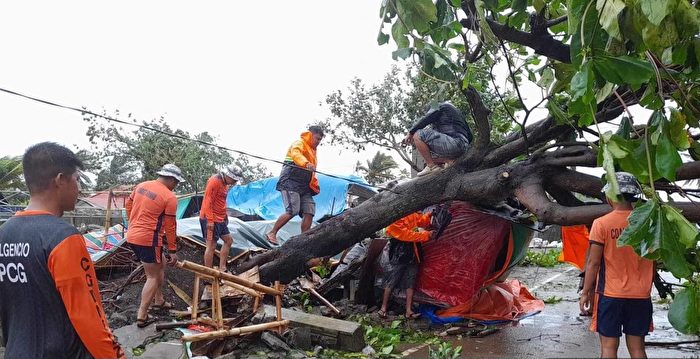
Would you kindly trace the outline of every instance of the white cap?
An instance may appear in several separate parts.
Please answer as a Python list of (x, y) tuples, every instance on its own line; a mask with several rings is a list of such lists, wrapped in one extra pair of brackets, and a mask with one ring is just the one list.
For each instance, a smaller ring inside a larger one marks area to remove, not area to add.
[(180, 168), (173, 164), (165, 164), (157, 173), (158, 175), (166, 177), (172, 177), (179, 181), (180, 182), (185, 182), (185, 180), (180, 169)]
[(242, 181), (242, 176), (241, 171), (239, 167), (235, 165), (229, 165), (221, 172), (225, 175), (239, 182)]

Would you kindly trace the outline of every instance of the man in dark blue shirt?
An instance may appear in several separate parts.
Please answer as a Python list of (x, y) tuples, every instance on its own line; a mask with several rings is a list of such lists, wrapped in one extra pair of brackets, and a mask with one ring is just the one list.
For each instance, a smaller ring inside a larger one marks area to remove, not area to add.
[(451, 162), (465, 153), (473, 138), (471, 131), (462, 112), (449, 102), (442, 102), (437, 109), (432, 109), (413, 126), (403, 141), (406, 144), (413, 143), (427, 165), (417, 176), (423, 176), (440, 169), (440, 165)]

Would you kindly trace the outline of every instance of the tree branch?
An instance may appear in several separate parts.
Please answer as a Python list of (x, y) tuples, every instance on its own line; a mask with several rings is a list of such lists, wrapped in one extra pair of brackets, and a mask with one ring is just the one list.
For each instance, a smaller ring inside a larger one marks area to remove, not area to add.
[(550, 201), (540, 183), (530, 183), (515, 190), (515, 194), (521, 204), (525, 205), (531, 212), (537, 216), (538, 220), (547, 223), (555, 223), (561, 225), (590, 224), (595, 219), (610, 212), (611, 208), (608, 204), (567, 207)]
[(460, 83), (460, 87), (463, 94), (467, 99), (469, 103), (473, 118), (475, 122), (478, 135), (475, 146), (479, 149), (485, 149), (490, 143), (490, 133), (491, 127), (489, 121), (489, 117), (492, 111), (485, 106), (479, 93), (471, 84), (465, 90)]

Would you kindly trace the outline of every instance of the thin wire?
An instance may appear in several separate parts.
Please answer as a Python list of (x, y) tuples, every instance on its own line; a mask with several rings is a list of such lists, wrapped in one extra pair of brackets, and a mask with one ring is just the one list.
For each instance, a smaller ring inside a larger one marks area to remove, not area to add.
[(172, 137), (201, 144), (258, 159), (293, 167), (307, 171), (322, 174), (326, 176), (369, 187), (394, 192), (390, 189), (334, 175), (316, 170), (310, 170), (292, 163), (292, 164), (277, 160), (268, 158), (243, 151), (234, 149), (200, 140), (166, 132), (149, 126), (132, 123), (92, 112), (86, 109), (79, 109), (75, 107), (60, 104), (50, 101), (41, 99), (31, 96), (26, 95), (10, 90), (0, 88), (0, 91), (52, 106), (79, 112), (83, 115), (88, 114), (111, 121), (152, 131)]

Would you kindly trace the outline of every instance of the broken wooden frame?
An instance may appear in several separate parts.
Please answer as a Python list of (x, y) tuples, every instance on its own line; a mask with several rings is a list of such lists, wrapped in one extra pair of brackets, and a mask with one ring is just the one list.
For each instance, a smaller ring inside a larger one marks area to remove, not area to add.
[[(232, 274), (187, 261), (177, 261), (177, 267), (193, 272), (195, 277), (191, 307), (191, 321), (204, 323), (218, 329), (212, 332), (183, 336), (182, 341), (195, 341), (220, 338), (262, 331), (275, 328), (281, 332), (288, 322), (282, 320), (282, 310), (281, 306), (283, 293), (281, 285), (277, 280), (274, 288), (244, 279)], [(226, 328), (224, 322), (220, 291), (221, 282), (231, 286), (255, 298), (254, 312), (257, 310), (264, 294), (274, 295), (277, 310), (276, 321), (267, 323), (236, 328)], [(211, 320), (198, 318), (199, 290), (201, 279), (209, 280), (212, 284), (212, 311)]]

